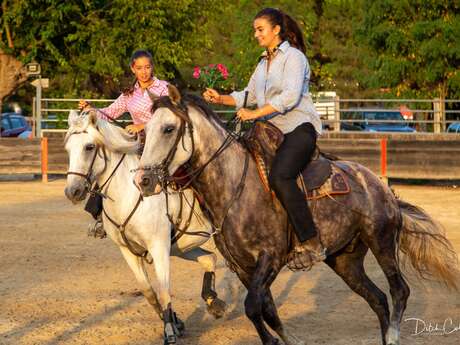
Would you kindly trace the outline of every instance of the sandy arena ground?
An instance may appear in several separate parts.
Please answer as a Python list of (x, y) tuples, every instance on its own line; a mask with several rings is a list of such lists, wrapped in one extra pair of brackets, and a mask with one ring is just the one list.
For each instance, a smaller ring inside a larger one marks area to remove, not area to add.
[[(74, 206), (65, 199), (63, 192), (65, 180), (58, 180), (45, 184), (38, 182), (1, 182), (0, 188), (0, 344), (44, 344), (48, 345), (61, 344), (162, 344), (162, 324), (144, 298), (137, 293), (137, 287), (132, 274), (117, 248), (111, 241), (87, 238), (86, 231), (90, 218), (80, 206)], [(346, 345), (380, 345), (379, 328), (376, 316), (364, 301), (356, 295), (325, 265), (319, 265), (310, 272), (294, 274), (284, 269), (274, 284), (273, 291), (280, 314), (287, 327), (309, 344)], [(226, 275), (233, 280), (238, 279), (226, 270), (222, 262), (217, 273), (219, 291), (227, 301), (231, 302), (231, 291), (237, 292), (225, 318), (215, 321), (208, 315), (200, 297), (202, 273), (199, 265), (173, 258), (172, 286), (174, 307), (186, 324), (186, 337), (180, 340), (180, 345), (241, 345), (260, 344), (255, 330), (245, 316), (242, 305), (244, 293), (235, 282), (236, 290), (227, 289), (221, 277)], [(432, 285), (423, 288), (419, 282), (410, 280), (412, 292), (404, 318), (416, 318), (441, 328), (447, 321), (446, 334), (427, 333), (416, 335), (416, 321), (402, 322), (402, 345), (460, 345), (460, 294)], [(451, 188), (406, 186), (395, 186), (396, 191), (406, 200), (423, 207), (446, 227), (449, 237), (460, 254), (460, 190)], [(370, 277), (388, 294), (388, 285), (370, 254), (366, 264)]]

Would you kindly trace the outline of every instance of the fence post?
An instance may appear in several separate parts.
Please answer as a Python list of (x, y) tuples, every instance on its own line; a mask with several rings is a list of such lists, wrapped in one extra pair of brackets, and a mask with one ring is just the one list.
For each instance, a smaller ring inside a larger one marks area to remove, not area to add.
[(338, 96), (336, 96), (334, 102), (334, 132), (340, 132), (340, 97)]
[(434, 119), (433, 129), (434, 133), (440, 133), (443, 121), (442, 100), (439, 98), (437, 98), (433, 100), (433, 121)]
[(32, 106), (32, 137), (35, 138), (37, 137), (36, 132), (36, 97), (33, 97)]
[(41, 166), (42, 178), (42, 182), (47, 183), (48, 181), (48, 138), (46, 137), (42, 137), (41, 140)]
[(380, 170), (381, 179), (386, 183), (388, 183), (387, 170), (387, 138), (382, 138), (380, 141), (380, 160), (381, 172)]

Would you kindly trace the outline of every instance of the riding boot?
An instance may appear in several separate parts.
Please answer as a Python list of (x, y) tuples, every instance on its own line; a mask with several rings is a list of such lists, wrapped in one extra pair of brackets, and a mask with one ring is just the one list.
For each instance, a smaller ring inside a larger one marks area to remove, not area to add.
[(88, 227), (88, 236), (101, 239), (103, 239), (108, 236), (107, 235), (103, 227), (102, 215), (98, 215), (97, 218), (94, 223), (90, 223)]
[(299, 241), (294, 247), (294, 249), (288, 254), (287, 261), (287, 265), (289, 269), (294, 270), (310, 270), (315, 263), (323, 261), (326, 259), (326, 248), (322, 245), (318, 232), (315, 236), (304, 241), (301, 243), (298, 235), (297, 238)]

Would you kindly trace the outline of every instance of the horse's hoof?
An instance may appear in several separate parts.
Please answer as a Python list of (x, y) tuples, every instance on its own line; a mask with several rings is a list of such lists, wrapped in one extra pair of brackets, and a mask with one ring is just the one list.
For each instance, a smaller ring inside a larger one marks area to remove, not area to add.
[(218, 298), (214, 298), (210, 304), (207, 304), (207, 309), (210, 314), (214, 316), (214, 318), (218, 319), (222, 317), (225, 313), (227, 306), (225, 302)]

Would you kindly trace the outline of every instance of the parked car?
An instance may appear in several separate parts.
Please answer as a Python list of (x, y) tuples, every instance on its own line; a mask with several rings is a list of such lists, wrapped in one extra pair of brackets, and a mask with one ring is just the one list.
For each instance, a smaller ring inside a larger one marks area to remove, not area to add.
[(450, 124), (447, 129), (447, 132), (452, 133), (460, 133), (460, 122), (454, 122)]
[[(373, 110), (361, 111), (358, 110), (353, 112), (347, 112), (343, 114), (342, 119), (357, 120), (356, 122), (341, 122), (341, 130), (350, 131), (386, 132), (415, 132), (415, 129), (409, 126), (402, 115), (400, 111), (371, 111)], [(401, 121), (399, 122), (378, 122), (379, 120), (392, 121)]]
[(0, 119), (1, 126), (0, 135), (2, 137), (13, 137), (30, 138), (32, 133), (31, 128), (24, 116), (16, 113), (2, 113)]

